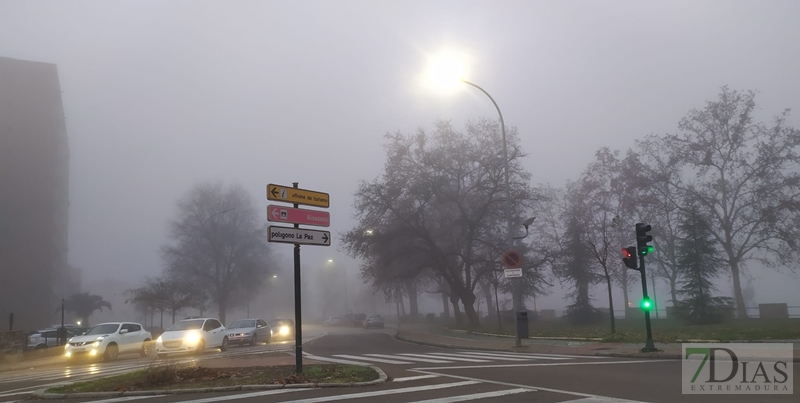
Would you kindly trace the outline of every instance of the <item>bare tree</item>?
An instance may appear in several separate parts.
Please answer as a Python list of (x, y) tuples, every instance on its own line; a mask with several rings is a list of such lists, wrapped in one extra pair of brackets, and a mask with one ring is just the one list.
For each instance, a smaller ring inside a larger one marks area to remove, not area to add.
[[(405, 250), (410, 254), (423, 255), (427, 267), (447, 283), (457, 322), (461, 320), (458, 302), (462, 301), (469, 323), (475, 327), (479, 322), (474, 306), (475, 289), (482, 277), (489, 273), (488, 259), (499, 263), (500, 256), (486, 256), (486, 252), (494, 249), (488, 245), (505, 236), (503, 208), (505, 197), (502, 178), (504, 165), (499, 126), (495, 122), (483, 121), (468, 125), (466, 133), (458, 133), (446, 122), (440, 122), (434, 132), (429, 135), (421, 131), (415, 137), (398, 134), (388, 136), (386, 167), (381, 179), (360, 185), (355, 204), (359, 225), (345, 235), (344, 243), (351, 254), (366, 258), (388, 249)], [(511, 194), (515, 203), (515, 214), (518, 218), (532, 197), (528, 182), (530, 175), (521, 167), (519, 160), (522, 156), (515, 130), (510, 129), (508, 139), (512, 184)], [(396, 245), (392, 248), (375, 246), (381, 242)], [(364, 236), (367, 229), (373, 229), (372, 236)]]
[(266, 243), (266, 230), (250, 197), (243, 187), (236, 185), (225, 187), (221, 184), (203, 184), (193, 187), (178, 203), (178, 217), (169, 224), (173, 241), (162, 248), (169, 275), (192, 283), (202, 292), (207, 294), (217, 306), (220, 320), (226, 324), (226, 310), (245, 302), (244, 293), (255, 285), (261, 284), (270, 270), (269, 249)]
[(723, 87), (718, 99), (707, 103), (703, 109), (691, 111), (678, 125), (682, 133), (668, 136), (669, 143), (673, 145), (673, 158), (683, 162), (692, 170), (694, 177), (688, 184), (670, 183), (699, 202), (702, 213), (708, 217), (714, 239), (723, 251), (723, 259), (730, 269), (737, 310), (740, 317), (746, 317), (746, 312), (740, 279), (741, 272), (748, 261), (756, 260), (769, 267), (784, 265), (796, 266), (800, 231), (800, 131), (786, 125), (787, 109), (769, 125), (754, 122), (753, 113), (756, 107), (754, 91), (740, 92)]

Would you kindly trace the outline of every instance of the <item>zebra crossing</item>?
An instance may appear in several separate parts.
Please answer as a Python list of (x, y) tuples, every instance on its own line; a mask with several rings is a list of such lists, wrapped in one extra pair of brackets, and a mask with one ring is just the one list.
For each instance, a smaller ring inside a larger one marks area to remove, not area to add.
[(351, 364), (362, 365), (388, 364), (397, 365), (444, 364), (463, 364), (514, 363), (533, 362), (537, 361), (544, 362), (555, 362), (582, 359), (595, 359), (599, 357), (576, 356), (552, 354), (542, 354), (503, 352), (475, 351), (463, 350), (465, 351), (445, 352), (374, 354), (333, 354), (329, 356), (314, 355), (303, 353), (311, 359), (334, 361)]

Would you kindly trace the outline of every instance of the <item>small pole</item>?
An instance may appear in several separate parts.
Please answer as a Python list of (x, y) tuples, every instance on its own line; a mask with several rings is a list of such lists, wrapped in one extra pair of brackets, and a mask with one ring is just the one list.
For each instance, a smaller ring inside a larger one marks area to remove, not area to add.
[(65, 300), (63, 296), (62, 295), (61, 306), (61, 329), (59, 329), (59, 340), (64, 337), (63, 332), (64, 334), (64, 326)]
[[(646, 345), (643, 351), (650, 352), (657, 351), (654, 345), (652, 337), (651, 321), (650, 314), (650, 310), (644, 310), (645, 319), (646, 325), (646, 335), (647, 333)], [(645, 259), (643, 254), (642, 256), (640, 251), (639, 253), (640, 267), (642, 283), (643, 293), (643, 299), (648, 299), (645, 265)]]
[(12, 313), (10, 313), (9, 316), (9, 332), (13, 331), (14, 314)]
[[(295, 304), (295, 341), (296, 363), (296, 373), (302, 373), (302, 331), (301, 296), (301, 276), (300, 253), (300, 244), (294, 244), (294, 270)], [(298, 188), (299, 182), (293, 182), (293, 187)], [(294, 208), (299, 208), (298, 204), (294, 202)], [(294, 228), (299, 228), (299, 224), (294, 224)]]

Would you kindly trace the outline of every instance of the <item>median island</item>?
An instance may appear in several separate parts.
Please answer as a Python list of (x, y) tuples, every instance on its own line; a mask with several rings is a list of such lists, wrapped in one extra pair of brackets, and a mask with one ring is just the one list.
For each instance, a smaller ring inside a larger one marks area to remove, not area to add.
[(166, 363), (168, 364), (155, 364), (145, 369), (120, 375), (51, 388), (45, 392), (49, 394), (55, 394), (97, 392), (125, 392), (158, 390), (159, 391), (174, 391), (186, 389), (204, 389), (250, 385), (273, 385), (277, 387), (294, 384), (351, 384), (372, 381), (379, 378), (379, 374), (371, 368), (362, 366), (338, 364), (318, 364), (304, 365), (302, 374), (297, 374), (293, 365), (226, 367), (208, 367), (200, 365)]

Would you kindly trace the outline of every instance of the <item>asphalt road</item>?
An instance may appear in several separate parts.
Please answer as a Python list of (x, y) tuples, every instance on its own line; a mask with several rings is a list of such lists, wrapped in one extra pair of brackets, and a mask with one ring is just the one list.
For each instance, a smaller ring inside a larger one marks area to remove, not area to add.
[[(157, 362), (184, 362), (201, 361), (205, 359), (267, 353), (278, 351), (293, 351), (294, 341), (275, 341), (269, 344), (258, 344), (254, 346), (231, 347), (224, 353), (216, 349), (210, 349), (200, 356), (192, 356), (182, 355), (170, 356), (165, 359), (157, 359), (155, 354), (145, 358), (135, 355), (122, 355), (116, 360), (112, 362), (104, 362), (100, 360), (82, 360), (68, 363), (64, 357), (56, 357), (45, 360), (39, 360), (26, 369), (0, 372), (0, 402), (13, 401), (25, 398), (30, 392), (56, 385), (89, 379), (95, 377), (119, 374), (147, 367)], [(324, 329), (317, 326), (308, 326), (304, 329), (304, 340), (309, 341), (324, 335)]]
[[(369, 363), (382, 369), (393, 380), (377, 386), (312, 389), (290, 389), (265, 391), (107, 399), (72, 399), (65, 402), (91, 401), (109, 403), (139, 400), (143, 403), (208, 403), (230, 401), (245, 403), (309, 403), (345, 401), (398, 403), (403, 402), (428, 403), (446, 403), (466, 401), (491, 402), (564, 402), (585, 403), (616, 402), (798, 402), (797, 395), (682, 395), (680, 385), (680, 362), (669, 360), (642, 360), (556, 355), (507, 353), (484, 351), (454, 350), (422, 346), (394, 340), (386, 331), (329, 328), (329, 335), (304, 343), (304, 350), (309, 358), (322, 361)], [(800, 392), (796, 373), (793, 386)], [(795, 373), (800, 371), (800, 366), (794, 364)]]

